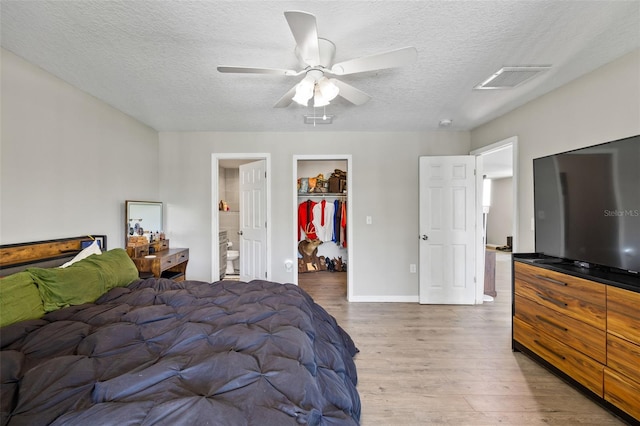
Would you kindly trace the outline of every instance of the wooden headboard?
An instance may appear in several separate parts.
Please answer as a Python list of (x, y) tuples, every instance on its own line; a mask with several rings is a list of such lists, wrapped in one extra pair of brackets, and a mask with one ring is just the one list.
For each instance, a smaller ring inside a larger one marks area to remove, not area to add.
[(22, 271), (28, 267), (56, 267), (61, 265), (71, 259), (84, 248), (95, 240), (99, 241), (102, 250), (106, 250), (107, 237), (104, 235), (96, 235), (94, 236), (87, 235), (83, 236), (41, 241), (14, 244), (0, 245), (0, 276), (4, 276)]

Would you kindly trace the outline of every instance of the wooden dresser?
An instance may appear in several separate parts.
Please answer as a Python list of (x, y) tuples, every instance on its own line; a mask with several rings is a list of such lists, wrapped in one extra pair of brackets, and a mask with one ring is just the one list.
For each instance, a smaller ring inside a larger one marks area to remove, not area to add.
[(609, 286), (607, 290), (607, 364), (604, 370), (604, 398), (608, 401), (624, 410), (640, 421), (640, 293)]
[(157, 278), (163, 277), (172, 279), (176, 281), (182, 281), (186, 279), (186, 270), (189, 258), (189, 248), (169, 248), (169, 240), (159, 240), (149, 244), (132, 247), (127, 247), (127, 252), (132, 259), (142, 277), (146, 275), (152, 275)]
[[(617, 287), (606, 277), (590, 277), (588, 273), (580, 274), (577, 267), (568, 267), (565, 272), (561, 266), (553, 264), (536, 264), (519, 257), (524, 255), (514, 255), (513, 294), (513, 349), (523, 351), (565, 377), (603, 405), (631, 422), (640, 422), (640, 311), (640, 281), (633, 277), (624, 278), (632, 290)], [(632, 291), (636, 279), (639, 285), (636, 291)]]

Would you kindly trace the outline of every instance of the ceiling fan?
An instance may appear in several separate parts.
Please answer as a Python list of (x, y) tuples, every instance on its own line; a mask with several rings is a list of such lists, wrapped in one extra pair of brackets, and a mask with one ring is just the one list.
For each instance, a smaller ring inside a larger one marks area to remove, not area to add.
[(369, 95), (352, 86), (332, 77), (390, 68), (400, 67), (412, 63), (417, 58), (417, 50), (413, 47), (407, 47), (333, 64), (336, 47), (331, 41), (318, 37), (316, 19), (313, 14), (301, 11), (285, 11), (284, 14), (296, 42), (295, 52), (304, 69), (298, 70), (234, 66), (218, 66), (217, 70), (222, 73), (242, 73), (265, 74), (292, 76), (306, 75), (301, 81), (290, 89), (274, 106), (279, 108), (288, 107), (293, 101), (307, 107), (309, 100), (313, 98), (313, 107), (325, 106), (338, 95), (356, 105), (361, 105), (372, 99)]

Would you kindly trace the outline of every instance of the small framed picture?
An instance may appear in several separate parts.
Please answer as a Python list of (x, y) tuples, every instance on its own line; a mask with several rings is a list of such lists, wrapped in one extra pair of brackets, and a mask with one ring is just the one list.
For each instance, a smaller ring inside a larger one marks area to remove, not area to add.
[(89, 236), (87, 240), (85, 240), (81, 241), (81, 249), (83, 249), (89, 246), (95, 241), (97, 241), (98, 245), (98, 247), (102, 250), (106, 250), (106, 236)]

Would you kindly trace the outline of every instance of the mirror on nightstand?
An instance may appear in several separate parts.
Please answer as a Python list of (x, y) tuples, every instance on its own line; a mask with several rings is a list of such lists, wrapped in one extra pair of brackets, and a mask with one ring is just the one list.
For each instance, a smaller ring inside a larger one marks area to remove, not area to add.
[(163, 202), (139, 201), (126, 200), (125, 203), (125, 248), (128, 244), (130, 237), (134, 237), (143, 236), (148, 238), (155, 233), (163, 232)]

